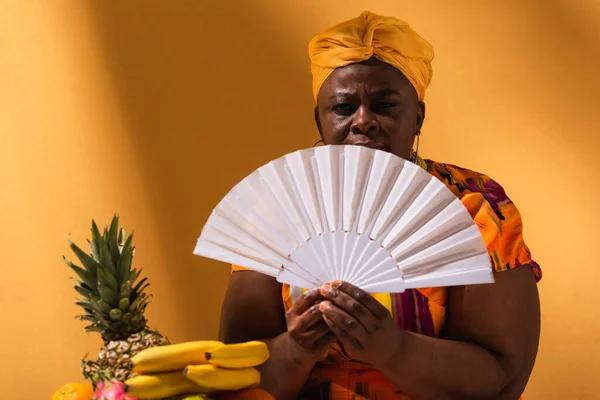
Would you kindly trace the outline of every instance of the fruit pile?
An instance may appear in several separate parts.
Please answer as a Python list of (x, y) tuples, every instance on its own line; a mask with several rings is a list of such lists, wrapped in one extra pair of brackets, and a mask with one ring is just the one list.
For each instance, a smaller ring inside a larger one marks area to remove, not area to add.
[(269, 356), (269, 351), (265, 343), (256, 341), (244, 343), (226, 345), (216, 341), (196, 341), (151, 348), (139, 353), (131, 359), (131, 367), (133, 372), (139, 374), (125, 382), (125, 393), (144, 399), (155, 399), (174, 396), (182, 394), (197, 393), (205, 394), (239, 390), (254, 387), (260, 383), (260, 375), (256, 367), (265, 362)]
[[(62, 386), (53, 396), (51, 400), (136, 400), (137, 395), (144, 399), (180, 400), (186, 398), (184, 394), (232, 391), (255, 386), (261, 378), (255, 367), (268, 359), (268, 350), (263, 342), (254, 342), (228, 345), (218, 342), (205, 341), (184, 343), (172, 345), (166, 337), (149, 327), (144, 314), (151, 297), (146, 291), (149, 285), (146, 278), (141, 278), (142, 270), (132, 267), (135, 250), (133, 243), (133, 234), (126, 235), (124, 229), (119, 227), (119, 218), (115, 215), (109, 226), (105, 226), (102, 234), (93, 219), (88, 253), (69, 240), (69, 246), (79, 261), (78, 265), (63, 257), (64, 261), (76, 273), (75, 289), (79, 296), (75, 302), (85, 312), (77, 318), (87, 322), (86, 331), (99, 333), (105, 342), (96, 360), (83, 359), (81, 363), (82, 374), (91, 384), (76, 383)], [(205, 398), (197, 395), (187, 400)]]

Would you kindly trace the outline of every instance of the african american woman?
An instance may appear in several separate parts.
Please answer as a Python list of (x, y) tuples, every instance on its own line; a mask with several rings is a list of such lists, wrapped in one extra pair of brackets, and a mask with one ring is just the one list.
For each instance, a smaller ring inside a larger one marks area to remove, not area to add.
[(422, 159), (412, 148), (419, 137), (425, 116), (424, 94), (432, 76), (433, 48), (402, 20), (364, 12), (360, 16), (332, 27), (313, 38), (309, 47), (312, 69), (316, 124), (324, 144), (360, 145), (388, 152), (415, 163), (446, 184), (466, 207), (482, 233), (495, 271), (495, 283), (491, 284), (415, 289), (396, 294), (369, 294), (345, 282), (335, 282), (302, 292), (265, 275), (234, 266), (223, 305), (220, 336), (225, 343), (264, 339), (269, 345), (271, 357), (261, 368), (261, 387), (278, 399), (501, 399), (512, 400), (519, 399), (528, 381), (536, 357), (540, 331), (540, 309), (537, 286), (542, 274), (524, 242), (520, 214), (499, 184), (485, 175), (456, 166)]

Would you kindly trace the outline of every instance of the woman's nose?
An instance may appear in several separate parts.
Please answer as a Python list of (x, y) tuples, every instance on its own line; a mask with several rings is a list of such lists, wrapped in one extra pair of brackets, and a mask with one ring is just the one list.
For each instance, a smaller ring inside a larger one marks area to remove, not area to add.
[(363, 105), (359, 107), (354, 115), (354, 118), (350, 129), (353, 134), (358, 134), (367, 135), (377, 133), (379, 129), (379, 124), (374, 113), (367, 107)]

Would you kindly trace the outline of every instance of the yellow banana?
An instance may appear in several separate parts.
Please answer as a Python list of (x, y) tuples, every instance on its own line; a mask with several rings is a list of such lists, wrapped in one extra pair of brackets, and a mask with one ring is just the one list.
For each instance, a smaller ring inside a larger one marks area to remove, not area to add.
[[(265, 362), (269, 357), (269, 351), (267, 346), (264, 342), (256, 341), (244, 342), (246, 343), (229, 344), (207, 351), (205, 355), (206, 360), (211, 364), (226, 368), (246, 368), (258, 366)], [(198, 363), (189, 363), (193, 365)]]
[(206, 357), (206, 353), (214, 350), (225, 345), (219, 341), (193, 341), (176, 344), (153, 347), (144, 350), (138, 353), (131, 359), (130, 364), (133, 371), (137, 373), (153, 373), (175, 371), (180, 371), (188, 365), (193, 364), (202, 364), (207, 362)]
[(174, 396), (181, 394), (207, 393), (211, 390), (200, 386), (188, 379), (180, 372), (165, 373), (150, 375), (138, 375), (129, 379), (125, 383), (125, 393), (138, 398), (149, 399), (159, 399)]
[(198, 385), (214, 391), (232, 391), (239, 390), (255, 386), (260, 383), (260, 373), (254, 368), (230, 369), (220, 368), (213, 365), (206, 364), (204, 365), (192, 365), (185, 368), (184, 373), (185, 377), (194, 382)]

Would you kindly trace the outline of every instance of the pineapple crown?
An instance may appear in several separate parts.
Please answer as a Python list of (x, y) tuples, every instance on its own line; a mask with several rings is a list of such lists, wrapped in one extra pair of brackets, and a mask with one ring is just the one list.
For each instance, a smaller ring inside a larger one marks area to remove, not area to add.
[(143, 314), (150, 300), (150, 296), (143, 292), (149, 285), (146, 277), (136, 282), (141, 274), (142, 269), (137, 270), (131, 267), (136, 248), (132, 246), (133, 233), (126, 237), (124, 229), (119, 227), (119, 217), (115, 214), (109, 227), (105, 226), (102, 236), (96, 224), (92, 219), (92, 241), (88, 240), (91, 253), (87, 254), (67, 237), (70, 247), (80, 262), (81, 266), (76, 265), (63, 256), (64, 261), (76, 273), (75, 284), (75, 289), (81, 297), (76, 299), (76, 304), (84, 309), (85, 314), (77, 316), (80, 320), (91, 322), (85, 329), (89, 332), (99, 332), (105, 341), (121, 340), (144, 329), (146, 325), (146, 320)]

